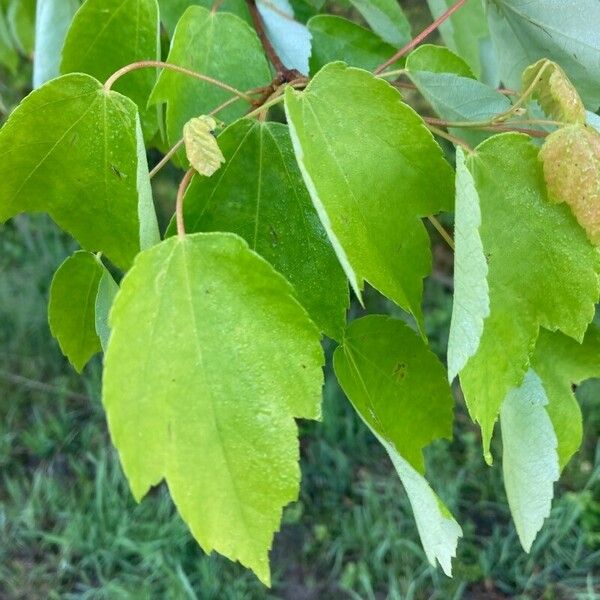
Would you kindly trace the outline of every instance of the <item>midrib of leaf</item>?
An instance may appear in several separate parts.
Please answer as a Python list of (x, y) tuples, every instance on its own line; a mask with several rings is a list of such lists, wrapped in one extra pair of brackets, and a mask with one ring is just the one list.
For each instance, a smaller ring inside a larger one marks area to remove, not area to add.
[[(213, 423), (219, 442), (219, 450), (227, 467), (228, 479), (230, 483), (230, 487), (236, 498), (236, 507), (246, 530), (247, 536), (250, 540), (252, 536), (245, 513), (245, 503), (242, 502), (240, 492), (237, 486), (236, 478), (232, 474), (232, 469), (230, 459), (227, 452), (227, 447), (224, 443), (217, 413), (210, 386), (206, 386), (205, 391), (210, 398), (205, 404), (209, 405)], [(177, 245), (182, 245), (184, 267), (186, 286), (186, 300), (188, 301), (190, 316), (190, 323), (199, 361), (199, 369), (205, 374), (203, 353), (200, 342), (200, 332), (193, 301), (191, 285), (190, 260), (188, 259), (187, 248), (188, 240), (179, 241), (177, 238)], [(190, 382), (194, 380), (190, 377)]]

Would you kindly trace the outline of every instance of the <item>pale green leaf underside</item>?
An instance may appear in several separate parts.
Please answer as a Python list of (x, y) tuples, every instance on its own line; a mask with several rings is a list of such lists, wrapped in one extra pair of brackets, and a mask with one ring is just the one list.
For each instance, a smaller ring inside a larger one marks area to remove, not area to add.
[(451, 573), (451, 558), (455, 555), (458, 538), (462, 535), (462, 530), (431, 489), (422, 474), (424, 470), (422, 449), (431, 442), (442, 437), (451, 437), (453, 401), (442, 364), (415, 332), (402, 322), (388, 317), (373, 315), (356, 320), (348, 326), (343, 343), (334, 353), (334, 368), (341, 386), (358, 413), (387, 451), (408, 494), (426, 555), (432, 566), (438, 560), (447, 575)]
[(36, 15), (35, 47), (33, 69), (33, 87), (36, 88), (59, 75), (61, 53), (65, 37), (74, 15), (79, 6), (79, 0), (37, 0)]
[[(310, 58), (310, 71), (312, 75), (328, 63), (341, 60), (350, 65), (372, 71), (395, 53), (396, 48), (380, 39), (377, 35), (356, 23), (335, 15), (317, 15), (309, 20), (307, 25), (312, 36), (312, 50)], [(397, 62), (389, 68), (398, 68), (402, 66), (401, 62)]]
[(542, 328), (532, 360), (532, 367), (542, 380), (549, 401), (547, 409), (554, 426), (558, 440), (558, 451), (561, 470), (581, 445), (583, 434), (581, 410), (573, 392), (572, 386), (592, 377), (600, 377), (600, 330), (593, 324), (588, 330), (582, 344), (560, 333), (552, 333)]
[(484, 321), (489, 314), (489, 290), (487, 281), (488, 269), (480, 235), (481, 217), (479, 198), (472, 175), (465, 165), (464, 151), (458, 147), (456, 157), (456, 198), (454, 234), (455, 242), (454, 292), (452, 317), (448, 345), (448, 372), (450, 382), (454, 379), (477, 349), (483, 331)]
[[(467, 166), (473, 177), (480, 204), (481, 224), (479, 231), (488, 268), (490, 309), (476, 353), (470, 358), (459, 376), (471, 415), (482, 426), (483, 444), (487, 460), (491, 460), (488, 450), (493, 428), (501, 403), (509, 390), (521, 385), (541, 326), (554, 330), (559, 329), (571, 337), (581, 340), (593, 315), (600, 291), (598, 279), (600, 253), (588, 242), (585, 234), (567, 207), (548, 202), (536, 148), (528, 138), (519, 134), (502, 134), (486, 141), (467, 160)], [(475, 315), (480, 314), (481, 307), (468, 308)]]
[(360, 13), (373, 31), (384, 41), (394, 46), (399, 47), (407, 43), (411, 38), (411, 27), (399, 3), (394, 0), (349, 0), (355, 9)]
[(294, 297), (291, 286), (235, 234), (204, 233), (172, 238), (140, 254), (123, 281), (110, 315), (111, 335), (105, 361), (103, 399), (111, 433), (135, 498), (140, 500), (152, 486), (165, 479), (180, 514), (206, 553), (215, 550), (253, 569), (263, 582), (270, 583), (268, 555), (274, 532), (279, 528), (282, 508), (297, 497), (299, 480), (297, 428), (293, 417), (319, 419), (323, 356), (318, 331)]
[(13, 113), (0, 131), (0, 222), (22, 212), (46, 212), (87, 250), (104, 252), (116, 265), (124, 268), (129, 266), (142, 245), (148, 245), (159, 236), (149, 190), (148, 172), (136, 107), (132, 101), (115, 92), (105, 93), (99, 82), (88, 75), (72, 74), (52, 80), (30, 94)]
[[(100, 81), (105, 81), (113, 73), (123, 66), (140, 61), (160, 59), (159, 34), (159, 12), (157, 0), (86, 0), (75, 16), (66, 38), (62, 54), (61, 73), (81, 72), (90, 74)], [(157, 77), (157, 70), (146, 68), (129, 73), (116, 82), (114, 89), (130, 98), (138, 105), (146, 138), (151, 139), (158, 127), (158, 116), (156, 107), (147, 108), (148, 99)]]
[(103, 269), (102, 265), (93, 254), (83, 251), (78, 251), (64, 261), (54, 275), (51, 286), (48, 308), (48, 318), (51, 332), (58, 342), (62, 351), (77, 371), (81, 372), (91, 357), (101, 349), (100, 341), (95, 331), (95, 301)]
[(503, 471), (504, 483), (511, 512), (521, 544), (527, 553), (531, 550), (531, 546), (545, 519), (549, 516), (554, 492), (553, 486), (560, 474), (557, 448), (558, 442), (551, 420), (546, 409), (548, 401), (542, 382), (535, 371), (529, 369), (521, 386), (510, 391), (502, 405), (500, 415), (503, 446)]
[[(192, 6), (185, 11), (176, 28), (167, 61), (218, 79), (242, 91), (266, 85), (271, 81), (270, 70), (260, 42), (256, 34), (247, 23), (230, 13), (213, 13), (199, 6)], [(231, 93), (215, 86), (172, 71), (163, 70), (151, 95), (151, 103), (166, 103), (166, 126), (169, 143), (173, 146), (183, 135), (183, 127), (190, 119), (208, 113), (231, 97)], [(247, 103), (240, 101), (218, 113), (219, 119), (229, 122), (243, 115), (248, 109)], [(185, 165), (185, 154), (180, 150), (179, 159)]]
[(106, 352), (110, 335), (109, 313), (119, 288), (108, 270), (104, 268), (98, 285), (98, 289), (95, 301), (95, 330), (100, 341), (103, 351)]
[(338, 63), (330, 63), (317, 74), (302, 94), (287, 88), (285, 102), (286, 112), (297, 161), (314, 204), (353, 289), (360, 299), (365, 280), (416, 317), (422, 323), (421, 299), (423, 279), (432, 268), (429, 238), (420, 218), (451, 206), (453, 190), (452, 171), (443, 158), (441, 150), (418, 115), (404, 103), (396, 88), (366, 72)]
[(227, 162), (212, 178), (195, 177), (187, 191), (184, 208), (186, 231), (230, 231), (243, 237), (253, 249), (269, 262), (292, 283), (298, 298), (321, 330), (331, 337), (340, 339), (345, 325), (345, 311), (349, 302), (347, 281), (311, 201), (296, 163), (287, 126), (277, 123), (261, 124), (255, 121), (242, 120), (233, 124), (220, 135), (218, 140)]
[(600, 1), (591, 0), (487, 0), (487, 13), (491, 34), (499, 56), (502, 79), (505, 85), (519, 89), (521, 74), (526, 67), (543, 58), (554, 60), (564, 69), (590, 109), (596, 110), (600, 104), (600, 59), (600, 36), (598, 26), (600, 22)]

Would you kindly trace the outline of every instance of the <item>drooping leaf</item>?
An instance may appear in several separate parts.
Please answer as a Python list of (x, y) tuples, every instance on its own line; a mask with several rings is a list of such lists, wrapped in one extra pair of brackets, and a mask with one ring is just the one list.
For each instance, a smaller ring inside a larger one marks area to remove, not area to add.
[(347, 328), (343, 343), (334, 353), (334, 368), (340, 384), (359, 415), (388, 452), (409, 497), (423, 546), (429, 562), (435, 566), (437, 559), (447, 575), (451, 573), (451, 558), (455, 556), (457, 543), (462, 531), (447, 509), (431, 489), (422, 474), (424, 470), (422, 449), (434, 440), (452, 435), (452, 415), (453, 401), (442, 364), (417, 335), (403, 322), (386, 317), (373, 315), (353, 321)]
[(59, 75), (60, 69), (61, 52), (67, 31), (71, 23), (73, 16), (79, 7), (79, 0), (37, 0), (36, 15), (35, 44), (33, 71), (33, 87), (36, 88)]
[[(489, 32), (481, 0), (468, 0), (464, 5), (438, 28), (446, 45), (464, 59), (469, 65), (473, 72), (485, 82), (491, 85), (495, 85), (493, 73), (486, 73), (485, 56), (491, 43)], [(454, 4), (454, 0), (427, 0), (430, 9), (434, 18), (438, 18)]]
[(532, 367), (541, 379), (548, 398), (547, 410), (553, 423), (558, 440), (558, 454), (561, 470), (565, 466), (581, 444), (583, 434), (581, 410), (572, 390), (572, 384), (581, 384), (584, 380), (594, 377), (600, 377), (600, 330), (593, 324), (588, 330), (582, 344), (558, 332), (553, 333), (542, 329), (532, 359)]
[(380, 36), (384, 41), (394, 46), (399, 47), (407, 43), (411, 38), (411, 27), (399, 3), (395, 0), (349, 0), (355, 9), (359, 11), (374, 32)]
[(63, 353), (77, 371), (81, 372), (91, 357), (102, 348), (95, 327), (95, 301), (100, 280), (104, 269), (101, 263), (93, 254), (83, 251), (78, 251), (64, 261), (54, 275), (51, 286), (48, 308), (48, 318), (51, 332), (58, 342)]
[(277, 123), (260, 123), (242, 119), (227, 128), (218, 138), (226, 160), (226, 166), (211, 179), (195, 177), (188, 189), (184, 205), (186, 231), (232, 231), (245, 239), (253, 250), (267, 260), (292, 283), (299, 299), (321, 330), (331, 337), (340, 339), (345, 322), (345, 310), (348, 305), (348, 288), (346, 279), (311, 201), (294, 158), (292, 146), (287, 127)]
[(117, 293), (118, 293), (119, 287), (108, 270), (104, 268), (98, 285), (98, 289), (95, 301), (95, 329), (101, 344), (103, 352), (106, 352), (110, 335), (109, 313)]
[(7, 19), (11, 35), (17, 47), (23, 55), (31, 57), (34, 49), (35, 35), (36, 0), (10, 0), (7, 12)]
[(412, 314), (421, 323), (422, 280), (431, 270), (431, 254), (428, 236), (420, 218), (451, 206), (453, 190), (452, 171), (443, 158), (441, 150), (418, 115), (403, 102), (399, 92), (387, 83), (364, 71), (348, 67), (341, 63), (331, 63), (320, 71), (302, 93), (286, 89), (285, 107), (296, 157), (311, 197), (352, 287), (360, 299), (365, 280)]
[(481, 217), (479, 198), (472, 175), (465, 165), (464, 151), (459, 147), (456, 152), (456, 198), (454, 235), (455, 239), (454, 284), (453, 310), (448, 345), (448, 368), (449, 378), (451, 382), (463, 368), (471, 356), (476, 352), (483, 330), (485, 320), (489, 314), (489, 291), (487, 279), (488, 268), (480, 235)]
[(559, 65), (546, 59), (542, 59), (525, 70), (522, 77), (522, 88), (524, 92), (533, 86), (532, 95), (539, 103), (544, 112), (549, 116), (567, 123), (586, 123), (586, 110), (577, 91)]
[[(215, 0), (159, 0), (161, 19), (169, 35), (172, 36), (175, 30), (177, 23), (188, 7), (193, 6), (201, 6), (209, 10), (211, 10)], [(245, 0), (223, 0), (219, 5), (218, 12), (229, 12), (235, 14), (250, 25), (252, 25), (252, 20), (247, 7)]]
[(593, 128), (583, 124), (577, 124), (558, 129), (547, 137), (539, 155), (542, 165), (550, 200), (559, 203), (564, 202), (570, 207), (577, 220), (587, 233), (589, 240), (596, 245), (600, 245), (600, 133)]
[[(61, 73), (81, 72), (90, 74), (100, 81), (105, 81), (112, 74), (122, 67), (139, 61), (160, 59), (159, 34), (159, 13), (157, 0), (87, 0), (75, 15), (64, 44), (61, 66)], [(114, 89), (130, 98), (138, 105), (146, 139), (151, 139), (158, 128), (158, 115), (155, 107), (147, 108), (148, 98), (157, 78), (156, 69), (144, 68), (127, 74), (116, 82)]]
[(547, 411), (548, 400), (541, 380), (533, 370), (528, 370), (521, 386), (510, 391), (502, 404), (500, 415), (503, 446), (503, 469), (504, 483), (511, 512), (521, 544), (526, 552), (530, 552), (531, 546), (545, 519), (549, 516), (554, 492), (554, 484), (559, 478), (560, 473), (557, 449), (558, 442), (553, 426)]
[[(409, 55), (406, 62), (407, 74), (433, 109), (442, 119), (450, 121), (487, 121), (510, 108), (511, 104), (508, 98), (496, 90), (474, 79), (468, 65), (461, 59), (446, 48), (428, 45), (423, 45)], [(451, 132), (475, 146), (489, 135), (484, 132), (452, 127)]]
[[(396, 51), (395, 47), (382, 40), (374, 33), (349, 20), (333, 15), (317, 15), (309, 20), (307, 25), (312, 37), (312, 52), (310, 58), (310, 71), (312, 75), (328, 63), (340, 60), (352, 66), (358, 67), (371, 71), (387, 60)], [(403, 64), (399, 62), (389, 68), (400, 68)]]
[[(224, 81), (242, 91), (269, 84), (271, 76), (267, 61), (256, 33), (242, 20), (230, 13), (213, 13), (199, 6), (192, 6), (186, 10), (176, 28), (167, 61)], [(206, 114), (231, 97), (231, 93), (208, 83), (191, 78), (183, 74), (163, 70), (151, 95), (151, 103), (166, 103), (166, 125), (168, 141), (172, 145), (182, 138), (184, 125), (192, 118)], [(220, 112), (218, 117), (227, 122), (242, 116), (248, 109), (248, 105), (241, 101)], [(178, 154), (181, 164), (185, 164), (184, 151)]]
[(521, 75), (527, 66), (543, 58), (551, 59), (561, 66), (575, 85), (586, 105), (595, 111), (600, 104), (600, 87), (597, 83), (600, 79), (600, 38), (597, 25), (600, 21), (600, 3), (596, 0), (546, 0), (542, 1), (520, 0), (487, 0), (487, 15), (491, 34), (499, 56), (502, 80), (508, 86), (518, 90), (520, 85)]
[(306, 25), (295, 20), (293, 7), (288, 0), (269, 0), (265, 2), (257, 0), (256, 4), (258, 11), (262, 18), (266, 34), (273, 45), (284, 65), (290, 69), (295, 69), (306, 75), (309, 71), (309, 57), (311, 53), (311, 35)]
[[(589, 242), (567, 207), (550, 204), (547, 199), (536, 147), (528, 138), (520, 134), (511, 133), (493, 137), (479, 146), (475, 153), (467, 158), (466, 164), (473, 177), (481, 211), (481, 224), (479, 231), (488, 268), (489, 316), (485, 319), (477, 350), (460, 373), (461, 384), (471, 415), (481, 425), (485, 457), (490, 462), (489, 443), (500, 406), (509, 390), (521, 386), (541, 326), (554, 330), (558, 329), (580, 341), (594, 315), (594, 304), (599, 296), (600, 253)], [(467, 304), (468, 296), (463, 295), (466, 304), (461, 307), (461, 328), (478, 333), (482, 315), (481, 298), (472, 305)], [(469, 337), (468, 348), (455, 347), (454, 352), (463, 358), (472, 352), (473, 340)]]
[(274, 533), (280, 526), (282, 507), (297, 498), (299, 483), (297, 428), (293, 417), (319, 419), (323, 356), (318, 331), (293, 296), (292, 287), (236, 235), (216, 233), (176, 236), (140, 254), (124, 279), (110, 315), (112, 331), (105, 361), (103, 400), (112, 436), (135, 499), (139, 500), (164, 478), (180, 514), (206, 553), (215, 550), (252, 569), (264, 583), (270, 584), (268, 554)]
[(85, 249), (92, 251), (103, 251), (117, 266), (127, 268), (139, 250), (156, 242), (159, 236), (152, 200), (145, 153), (137, 111), (132, 101), (114, 92), (106, 93), (99, 82), (86, 74), (71, 74), (51, 81), (30, 94), (12, 114), (0, 132), (0, 222), (22, 212), (47, 212), (64, 229), (74, 236)]
[(215, 137), (214, 132), (217, 126), (217, 121), (212, 117), (204, 115), (191, 119), (184, 127), (184, 133), (183, 137), (187, 156), (190, 163), (195, 170), (202, 175), (209, 177), (222, 166), (221, 165), (225, 160)]

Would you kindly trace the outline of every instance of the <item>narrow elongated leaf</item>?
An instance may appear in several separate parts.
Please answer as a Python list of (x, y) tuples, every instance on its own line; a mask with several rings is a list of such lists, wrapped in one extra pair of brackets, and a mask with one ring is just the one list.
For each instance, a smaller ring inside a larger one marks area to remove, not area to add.
[[(201, 6), (210, 10), (214, 4), (214, 0), (159, 0), (161, 19), (169, 35), (172, 36), (175, 30), (177, 23), (188, 7), (193, 6)], [(245, 0), (223, 0), (219, 5), (218, 12), (229, 12), (235, 14), (250, 25), (252, 25), (252, 20), (247, 7)]]
[(95, 301), (95, 329), (102, 346), (102, 350), (106, 352), (110, 335), (109, 313), (119, 288), (108, 270), (104, 268), (101, 276)]
[[(352, 66), (358, 67), (371, 71), (388, 59), (396, 51), (395, 47), (381, 40), (377, 35), (365, 28), (344, 18), (332, 15), (317, 15), (309, 20), (307, 25), (312, 37), (312, 52), (310, 58), (310, 71), (312, 75), (328, 63), (341, 60)], [(390, 68), (399, 68), (402, 63), (393, 64)]]
[(215, 550), (252, 569), (264, 583), (270, 583), (268, 554), (274, 532), (279, 528), (282, 508), (298, 496), (299, 478), (297, 428), (293, 417), (319, 419), (323, 356), (318, 331), (294, 297), (292, 287), (236, 235), (219, 233), (176, 236), (140, 254), (123, 281), (110, 315), (112, 330), (105, 362), (103, 398), (111, 433), (135, 498), (139, 501), (151, 488), (165, 478), (177, 509), (206, 553)]
[(435, 439), (452, 436), (452, 413), (453, 401), (442, 364), (411, 329), (401, 321), (381, 316), (367, 316), (348, 325), (343, 343), (334, 353), (334, 366), (337, 377), (344, 391), (360, 416), (388, 452), (409, 497), (425, 552), (430, 563), (435, 566), (437, 559), (447, 575), (451, 573), (451, 558), (455, 556), (458, 538), (462, 535), (461, 529), (449, 512), (432, 490), (423, 476), (424, 469), (422, 449)]
[[(594, 315), (594, 305), (600, 294), (598, 275), (600, 271), (599, 252), (589, 242), (567, 207), (549, 204), (536, 148), (526, 136), (511, 133), (493, 137), (479, 146), (475, 154), (467, 158), (466, 164), (473, 177), (480, 205), (481, 223), (479, 231), (488, 268), (489, 311), (475, 354), (469, 358), (459, 377), (471, 415), (481, 426), (486, 460), (492, 461), (488, 451), (494, 424), (501, 404), (509, 390), (521, 386), (541, 326), (554, 330), (558, 329), (580, 341)], [(460, 322), (463, 329), (479, 332), (482, 309), (479, 298), (472, 302), (465, 295)], [(472, 352), (473, 339), (468, 338), (468, 346), (462, 349), (456, 346), (454, 351), (463, 357)]]
[(588, 330), (581, 344), (563, 334), (542, 329), (532, 359), (532, 367), (541, 379), (548, 398), (547, 410), (553, 423), (558, 440), (558, 451), (560, 467), (562, 470), (581, 444), (583, 432), (581, 411), (572, 389), (573, 384), (579, 384), (592, 377), (600, 377), (600, 330), (593, 324)]
[(51, 81), (29, 95), (13, 113), (0, 132), (0, 222), (22, 212), (48, 212), (59, 225), (74, 236), (83, 247), (91, 251), (102, 251), (119, 267), (128, 267), (139, 250), (158, 241), (158, 231), (151, 195), (148, 171), (138, 115), (134, 103), (116, 92), (105, 93), (100, 83), (88, 75), (72, 74)]
[(404, 45), (411, 39), (411, 31), (410, 24), (401, 8), (399, 3), (395, 0), (350, 0), (351, 4), (359, 11), (374, 32), (380, 36), (384, 41), (397, 47)]
[(303, 93), (286, 89), (285, 105), (296, 157), (309, 192), (334, 248), (355, 292), (360, 299), (365, 280), (412, 314), (421, 323), (422, 280), (431, 270), (431, 255), (428, 235), (419, 218), (451, 206), (453, 190), (452, 171), (443, 158), (441, 150), (418, 115), (404, 103), (396, 89), (364, 71), (348, 67), (341, 63), (331, 63), (318, 73)]
[(482, 335), (485, 320), (489, 314), (489, 289), (487, 280), (488, 268), (480, 235), (481, 219), (480, 201), (473, 177), (466, 166), (463, 150), (459, 147), (456, 152), (456, 197), (454, 234), (455, 240), (454, 292), (453, 309), (448, 346), (448, 369), (450, 382), (454, 379), (477, 349)]
[(66, 259), (55, 273), (50, 290), (48, 313), (49, 324), (52, 334), (59, 343), (61, 350), (77, 371), (81, 372), (91, 357), (102, 348), (95, 327), (95, 301), (104, 268), (98, 259), (90, 252), (80, 251)]
[(543, 58), (548, 58), (558, 63), (566, 72), (589, 108), (596, 110), (600, 104), (600, 60), (600, 36), (597, 31), (600, 20), (600, 3), (596, 0), (487, 0), (487, 13), (491, 34), (498, 53), (503, 58), (500, 62), (502, 80), (508, 87), (519, 88), (522, 73), (527, 66)]
[[(468, 64), (477, 77), (485, 75), (485, 55), (490, 42), (490, 37), (483, 7), (481, 0), (468, 0), (464, 5), (439, 27), (440, 32), (444, 42), (452, 50), (461, 56)], [(430, 9), (434, 17), (438, 18), (454, 4), (454, 0), (427, 0)], [(491, 79), (481, 78), (487, 83), (494, 84)]]
[(345, 322), (345, 310), (348, 305), (348, 288), (346, 279), (311, 201), (294, 158), (292, 146), (287, 127), (277, 123), (261, 123), (243, 120), (233, 124), (219, 136), (219, 143), (225, 155), (226, 165), (213, 178), (194, 177), (185, 198), (184, 211), (186, 231), (231, 231), (243, 237), (253, 249), (267, 260), (293, 284), (298, 299), (305, 307), (318, 327), (332, 338), (340, 339)]
[[(140, 61), (160, 59), (159, 36), (159, 14), (157, 0), (87, 0), (75, 16), (64, 43), (61, 66), (62, 73), (81, 72), (88, 73), (102, 82), (123, 66)], [(116, 82), (114, 89), (132, 99), (138, 106), (141, 115), (146, 138), (150, 139), (154, 134), (158, 126), (158, 117), (156, 108), (146, 109), (149, 95), (156, 81), (156, 70), (145, 68), (129, 73)]]
[(285, 66), (290, 69), (295, 69), (304, 74), (309, 74), (309, 57), (311, 53), (311, 35), (306, 25), (295, 20), (293, 7), (288, 0), (269, 0), (265, 2), (257, 0), (256, 4), (263, 21), (266, 33)]
[(504, 483), (510, 508), (519, 538), (524, 549), (528, 552), (545, 519), (549, 516), (554, 492), (553, 487), (560, 474), (557, 448), (558, 442), (552, 423), (546, 409), (548, 401), (542, 382), (535, 371), (529, 369), (521, 386), (510, 391), (502, 404), (500, 416), (503, 445), (503, 467)]
[(35, 89), (45, 82), (58, 76), (60, 72), (61, 53), (65, 37), (74, 15), (79, 6), (79, 0), (37, 0), (36, 17), (35, 49), (33, 71), (33, 85)]
[[(271, 78), (269, 66), (256, 33), (242, 20), (230, 13), (213, 13), (201, 7), (193, 6), (187, 9), (177, 26), (167, 61), (219, 79), (243, 91), (268, 84)], [(182, 138), (184, 125), (192, 118), (209, 112), (231, 97), (231, 93), (208, 83), (196, 80), (180, 73), (164, 70), (161, 74), (150, 100), (155, 103), (166, 102), (166, 124), (168, 141), (173, 144)], [(241, 101), (219, 112), (219, 118), (227, 122), (240, 117), (249, 107)], [(184, 153), (180, 151), (179, 160), (185, 165)]]

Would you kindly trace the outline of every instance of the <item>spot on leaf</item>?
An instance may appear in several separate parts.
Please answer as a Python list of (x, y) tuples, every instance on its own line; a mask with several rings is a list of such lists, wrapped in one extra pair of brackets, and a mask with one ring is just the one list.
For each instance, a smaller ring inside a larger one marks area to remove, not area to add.
[(221, 165), (225, 160), (214, 135), (214, 131), (217, 127), (217, 123), (215, 119), (209, 116), (204, 115), (194, 118), (187, 122), (184, 127), (184, 141), (186, 150), (186, 154), (191, 165), (198, 173), (206, 176), (210, 176), (219, 169)]
[(539, 156), (542, 163), (550, 200), (557, 203), (566, 202), (570, 207), (579, 223), (585, 230), (591, 242), (596, 245), (600, 245), (600, 134), (592, 128), (581, 124), (562, 128), (548, 136)]
[(523, 73), (522, 80), (524, 91), (535, 84), (532, 93), (533, 98), (537, 99), (544, 112), (549, 116), (566, 123), (585, 123), (586, 117), (586, 110), (577, 90), (559, 65), (547, 59), (543, 59), (528, 67)]

